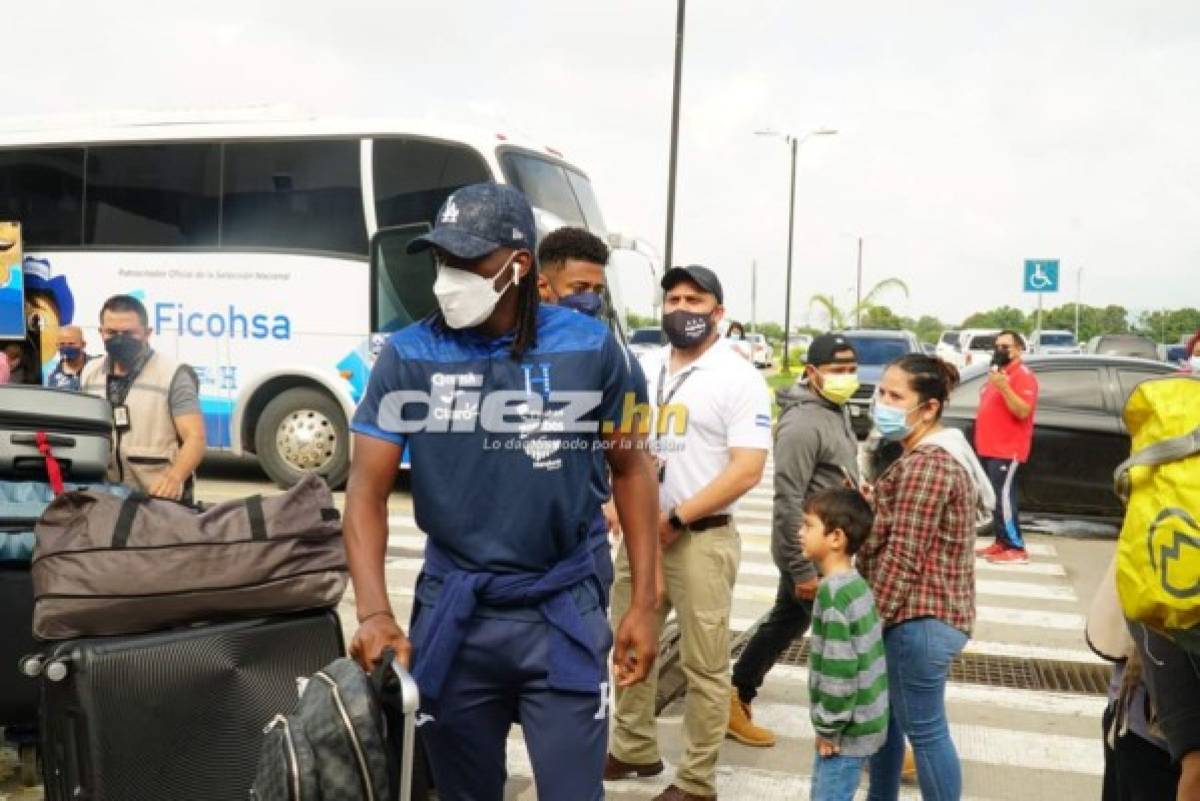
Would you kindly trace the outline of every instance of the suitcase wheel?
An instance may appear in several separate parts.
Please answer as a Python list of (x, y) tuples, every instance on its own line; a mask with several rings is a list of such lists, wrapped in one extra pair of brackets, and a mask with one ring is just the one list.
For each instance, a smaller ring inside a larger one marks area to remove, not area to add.
[(32, 787), (42, 783), (40, 773), (40, 763), (37, 746), (33, 744), (21, 744), (18, 749), (18, 753), (20, 765), (20, 777), (23, 787)]

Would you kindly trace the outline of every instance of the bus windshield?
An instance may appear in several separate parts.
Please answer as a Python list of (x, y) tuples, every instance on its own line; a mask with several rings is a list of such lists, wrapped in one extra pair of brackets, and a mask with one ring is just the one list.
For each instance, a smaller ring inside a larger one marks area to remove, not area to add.
[(589, 181), (584, 175), (557, 162), (520, 151), (506, 150), (500, 153), (500, 162), (508, 181), (524, 193), (532, 205), (555, 215), (568, 225), (583, 227), (603, 237), (606, 230), (599, 206)]

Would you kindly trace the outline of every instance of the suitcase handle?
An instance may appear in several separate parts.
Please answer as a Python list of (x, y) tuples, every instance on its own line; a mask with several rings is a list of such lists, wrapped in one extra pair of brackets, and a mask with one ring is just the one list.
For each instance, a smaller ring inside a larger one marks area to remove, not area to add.
[[(74, 437), (58, 434), (53, 434), (47, 433), (45, 437), (46, 442), (53, 447), (64, 447), (71, 448), (76, 446), (76, 440)], [(10, 442), (15, 445), (25, 445), (37, 447), (38, 441), (36, 434), (26, 434), (14, 433), (10, 435)]]
[[(381, 703), (402, 712), (403, 728), (398, 781), (399, 789), (398, 801), (411, 801), (411, 778), (413, 771), (414, 747), (416, 732), (415, 719), (419, 703), (419, 690), (416, 682), (395, 656), (394, 649), (384, 648), (379, 664), (370, 675), (371, 682)], [(391, 690), (388, 686), (393, 680), (396, 684)], [(399, 699), (393, 696), (398, 689)]]

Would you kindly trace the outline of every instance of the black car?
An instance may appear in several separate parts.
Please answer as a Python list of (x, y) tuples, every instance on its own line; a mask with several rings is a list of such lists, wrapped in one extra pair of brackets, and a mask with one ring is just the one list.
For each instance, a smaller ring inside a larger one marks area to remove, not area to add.
[(876, 386), (888, 364), (910, 353), (924, 353), (922, 345), (912, 332), (898, 330), (849, 330), (838, 333), (851, 342), (857, 354), (860, 387), (848, 403), (853, 431), (860, 439), (864, 439), (872, 428), (869, 408)]
[[(1119, 519), (1124, 512), (1112, 488), (1113, 471), (1130, 454), (1130, 440), (1121, 416), (1126, 401), (1139, 382), (1172, 374), (1178, 369), (1163, 362), (1112, 356), (1073, 355), (1069, 356), (1028, 356), (1024, 363), (1036, 374), (1039, 384), (1032, 452), (1028, 463), (1018, 472), (1020, 508), (1024, 511)], [(953, 392), (943, 418), (945, 424), (960, 429), (972, 443), (980, 392), (985, 384), (988, 368), (978, 365), (964, 369), (960, 386)]]

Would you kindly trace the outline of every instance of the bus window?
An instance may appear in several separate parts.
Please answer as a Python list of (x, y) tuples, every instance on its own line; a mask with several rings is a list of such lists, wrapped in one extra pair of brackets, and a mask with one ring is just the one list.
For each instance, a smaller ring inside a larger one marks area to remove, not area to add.
[(376, 243), (378, 250), (371, 264), (375, 274), (372, 279), (372, 332), (394, 332), (426, 316), (436, 308), (436, 300), (432, 289), (436, 273), (431, 253), (427, 250), (414, 254), (407, 254), (406, 247), (413, 239), (429, 231), (431, 227), (427, 222), (392, 228), (377, 238)]
[(82, 235), (82, 209), (84, 148), (41, 149), (0, 151), (0, 219), (21, 222), (25, 245), (35, 247), (62, 246), (79, 246)]
[(88, 149), (84, 243), (90, 245), (156, 247), (217, 245), (220, 146), (215, 143), (93, 147)]
[(599, 205), (589, 180), (581, 174), (567, 168), (566, 174), (572, 189), (580, 205), (587, 227), (592, 231), (598, 233), (602, 236), (607, 231)]
[(221, 246), (334, 252), (367, 255), (366, 227), (362, 203), (358, 140), (311, 140), (307, 141), (232, 142), (225, 144), (221, 238)]
[(586, 228), (585, 220), (564, 168), (556, 163), (521, 152), (509, 150), (501, 154), (501, 163), (509, 182), (522, 191), (533, 205), (558, 217), (567, 225)]
[(374, 140), (373, 147), (375, 206), (378, 226), (382, 228), (424, 222), (431, 224), (438, 210), (450, 193), (463, 186), (492, 180), (489, 168), (475, 151), (465, 146), (425, 140), (384, 138)]

